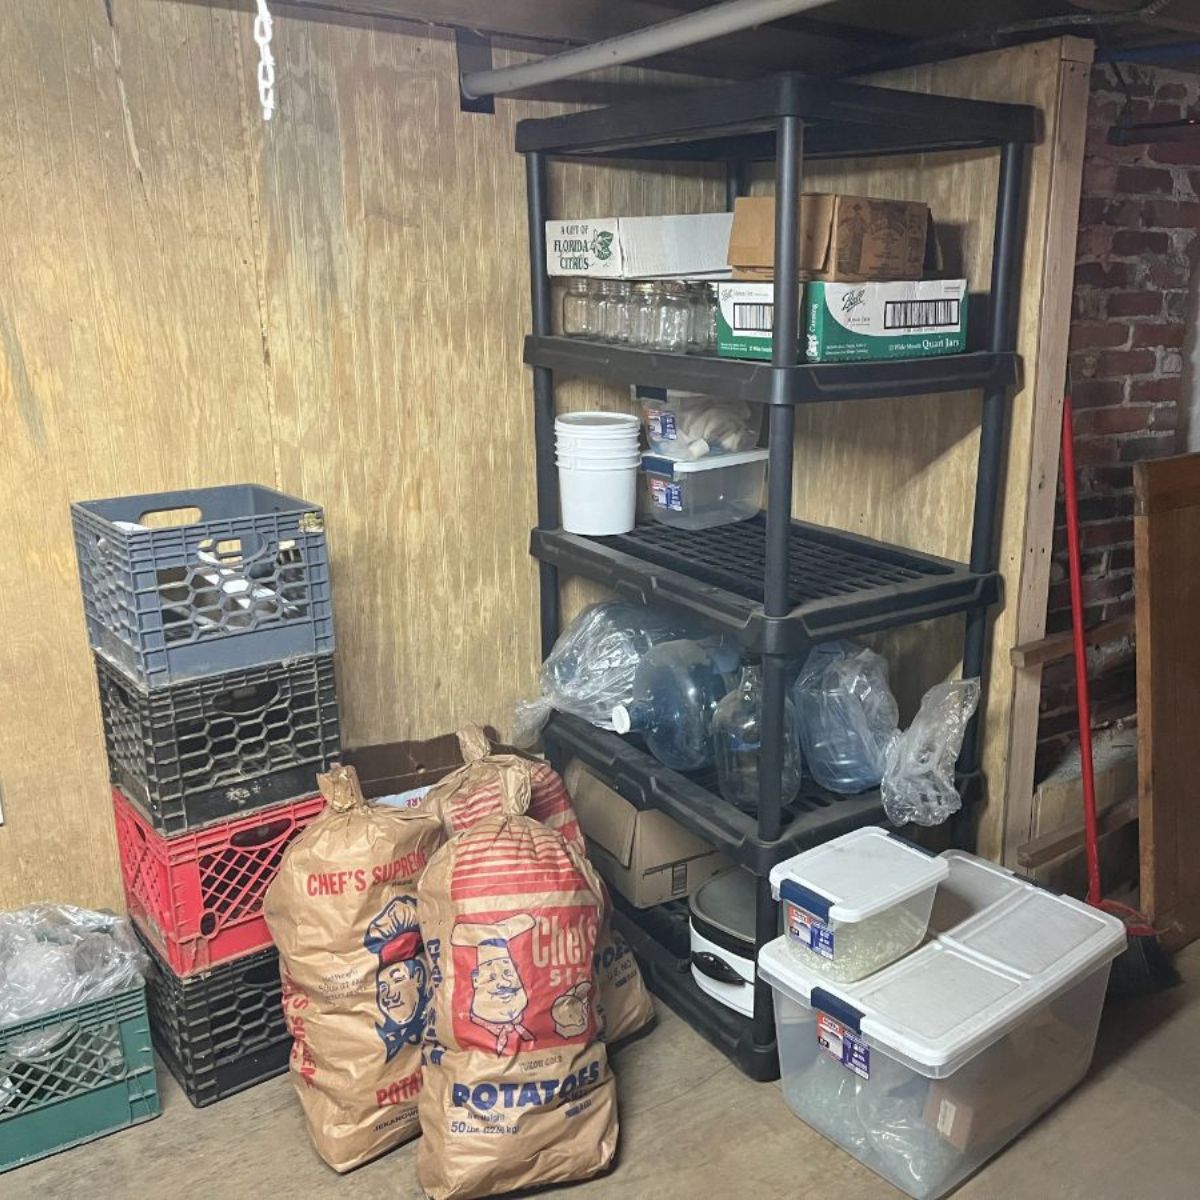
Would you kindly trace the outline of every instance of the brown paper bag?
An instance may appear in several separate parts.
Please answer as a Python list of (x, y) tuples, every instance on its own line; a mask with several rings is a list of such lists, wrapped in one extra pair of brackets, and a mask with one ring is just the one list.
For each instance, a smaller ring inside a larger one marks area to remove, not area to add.
[(435, 854), (418, 888), (418, 908), (433, 980), (424, 1087), (418, 1100), (423, 1136), (417, 1150), (418, 1180), (434, 1200), (466, 1200), (521, 1188), (586, 1179), (610, 1166), (617, 1142), (616, 1093), (595, 1007), (594, 959), (605, 905), (600, 881), (584, 857), (553, 830), (523, 814), (529, 802), (528, 774), (507, 763), (501, 772), (503, 811), (481, 819)]
[[(431, 791), (426, 802), (441, 813), (447, 839), (470, 828), (485, 816), (501, 811), (504, 794), (516, 788), (518, 779), (526, 779), (530, 794), (528, 815), (562, 835), (565, 841), (586, 859), (586, 845), (562, 777), (548, 763), (513, 752), (495, 753), (479, 726), (468, 726), (457, 734), (465, 765), (443, 778)], [(644, 1028), (654, 1018), (653, 1006), (632, 951), (611, 927), (611, 900), (603, 882), (604, 915), (597, 947), (596, 969), (599, 1007), (606, 1040), (613, 1044)]]
[(419, 1133), (416, 1104), (421, 1084), (421, 1044), (431, 990), (417, 922), (416, 882), (443, 839), (440, 819), (429, 810), (369, 806), (363, 799), (353, 767), (337, 767), (317, 780), (328, 802), (325, 811), (291, 844), (265, 897), (264, 914), (280, 955), (285, 1012), (294, 1041), (290, 1069), (316, 1150), (333, 1169), (347, 1172)]

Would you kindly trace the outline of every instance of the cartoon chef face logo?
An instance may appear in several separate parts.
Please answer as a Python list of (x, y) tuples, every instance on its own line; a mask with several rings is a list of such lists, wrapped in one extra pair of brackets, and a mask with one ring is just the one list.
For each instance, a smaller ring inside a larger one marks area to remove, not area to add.
[(425, 1012), (430, 999), (427, 969), (421, 957), (421, 942), (414, 897), (394, 897), (368, 926), (364, 941), (366, 948), (380, 957), (376, 977), (376, 1000), (383, 1020), (375, 1026), (390, 1061), (403, 1045), (420, 1043), (423, 1033)]
[(454, 928), (451, 939), (453, 945), (474, 947), (477, 962), (471, 973), (472, 995), (470, 1013), (471, 1021), (495, 1036), (496, 1054), (503, 1054), (513, 1041), (532, 1043), (535, 1038), (522, 1021), (530, 999), (510, 953), (510, 942), (534, 929), (535, 921), (527, 914), (519, 914), (496, 923), (459, 922)]

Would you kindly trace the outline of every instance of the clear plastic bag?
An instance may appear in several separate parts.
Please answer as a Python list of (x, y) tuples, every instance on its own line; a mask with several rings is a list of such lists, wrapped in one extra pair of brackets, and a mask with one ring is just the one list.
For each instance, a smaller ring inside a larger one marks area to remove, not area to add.
[(936, 685), (926, 693), (913, 724), (895, 740), (889, 749), (881, 786), (883, 806), (889, 819), (898, 826), (910, 822), (924, 826), (940, 824), (961, 808), (961, 799), (954, 783), (954, 767), (960, 751), (967, 724), (980, 702), (980, 680), (974, 678)]
[(553, 709), (575, 715), (597, 726), (611, 731), (613, 708), (631, 703), (634, 675), (641, 659), (652, 646), (696, 633), (685, 621), (648, 609), (621, 603), (601, 603), (585, 609), (563, 631), (543, 665), (540, 676), (541, 694), (537, 699), (517, 703), (512, 743), (523, 747), (532, 746)]
[(721, 400), (691, 393), (668, 391), (665, 399), (643, 399), (643, 420), (651, 452), (682, 460), (696, 460), (712, 454), (731, 453), (755, 448), (759, 438), (759, 414), (746, 402)]
[(99, 999), (126, 989), (143, 976), (149, 962), (126, 918), (70, 906), (43, 904), (0, 914), (0, 1027), (86, 1001)]
[(898, 735), (899, 711), (889, 686), (887, 662), (879, 654), (844, 639), (818, 645), (809, 654), (793, 688), (804, 758), (811, 776), (823, 787), (842, 794), (855, 794), (880, 786), (888, 750)]

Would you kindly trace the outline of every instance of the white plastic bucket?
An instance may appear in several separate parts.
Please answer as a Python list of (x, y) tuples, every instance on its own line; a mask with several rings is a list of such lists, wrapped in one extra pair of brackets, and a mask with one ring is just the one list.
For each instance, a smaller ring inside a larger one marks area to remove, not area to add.
[(587, 439), (602, 439), (607, 436), (632, 434), (636, 439), (640, 426), (640, 420), (636, 415), (608, 412), (576, 412), (556, 416), (555, 429), (557, 434), (573, 435)]
[(556, 465), (561, 469), (585, 471), (604, 471), (623, 470), (638, 466), (636, 460), (616, 459), (604, 461), (582, 460), (569, 457), (557, 456)]
[(628, 436), (607, 436), (602, 439), (579, 438), (573, 436), (557, 435), (555, 441), (556, 446), (560, 449), (606, 451), (617, 449), (635, 449), (639, 447), (639, 440), (636, 434)]
[(635, 525), (638, 468), (636, 460), (629, 464), (607, 465), (600, 463), (585, 467), (559, 466), (560, 502), (563, 528), (566, 532), (592, 536), (602, 536), (629, 532)]
[(573, 448), (556, 447), (556, 455), (559, 460), (567, 459), (584, 463), (613, 463), (620, 461), (622, 465), (628, 465), (630, 461), (640, 464), (643, 456), (637, 448), (619, 447), (603, 450), (592, 448), (575, 449)]
[(640, 453), (638, 439), (634, 437), (627, 439), (613, 439), (600, 442), (558, 438), (555, 443), (556, 450), (561, 453), (578, 453), (593, 457), (611, 454), (621, 454)]

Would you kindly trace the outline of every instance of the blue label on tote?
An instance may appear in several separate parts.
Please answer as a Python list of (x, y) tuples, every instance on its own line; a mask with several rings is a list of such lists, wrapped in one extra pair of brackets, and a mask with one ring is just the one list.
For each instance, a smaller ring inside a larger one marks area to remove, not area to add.
[(834, 930), (815, 916), (793, 904), (787, 904), (787, 932), (789, 936), (820, 956), (832, 960), (835, 956), (835, 945)]
[(819, 1046), (849, 1070), (865, 1080), (870, 1078), (870, 1050), (861, 1037), (848, 1027), (825, 1013), (817, 1013), (817, 1040)]
[(682, 490), (680, 486), (660, 479), (651, 479), (651, 495), (652, 501), (656, 506), (678, 512), (683, 512)]

